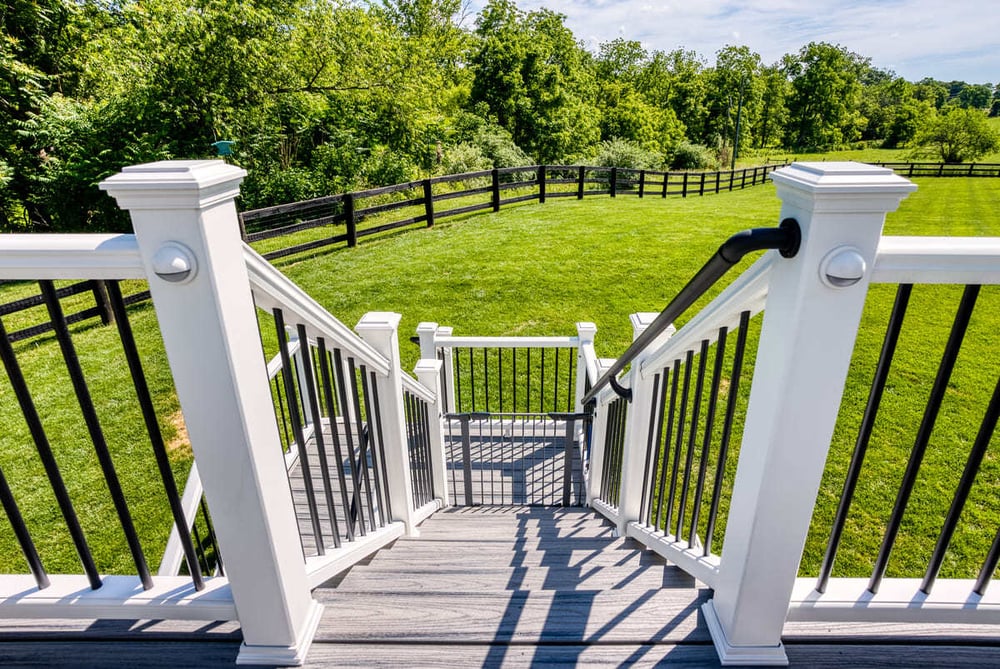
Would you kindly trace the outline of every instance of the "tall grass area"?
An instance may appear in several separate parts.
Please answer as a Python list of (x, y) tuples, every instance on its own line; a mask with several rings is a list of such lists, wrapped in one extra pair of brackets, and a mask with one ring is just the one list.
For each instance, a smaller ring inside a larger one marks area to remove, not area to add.
[[(661, 310), (727, 236), (745, 228), (776, 225), (780, 206), (771, 185), (701, 198), (557, 200), (441, 222), (434, 227), (360, 242), (359, 247), (276, 261), (280, 269), (351, 327), (369, 310), (403, 313), (400, 336), (404, 367), (414, 366), (419, 350), (407, 340), (420, 321), (436, 321), (462, 335), (574, 334), (576, 321), (594, 321), (598, 327), (596, 346), (599, 356), (616, 357), (630, 341), (629, 313)], [(836, 575), (866, 575), (898, 484), (957, 303), (958, 288), (917, 287), (909, 314)], [(918, 575), (925, 563), (1000, 368), (1000, 356), (995, 355), (1000, 313), (1000, 291), (988, 287), (983, 293), (904, 527), (904, 535), (890, 565), (890, 575)], [(45, 338), (18, 347), (24, 369), (91, 541), (99, 550), (99, 566), (106, 571), (131, 572), (128, 556), (53, 339)], [(84, 326), (75, 331), (93, 393), (155, 569), (170, 523), (113, 327)], [(0, 462), (52, 572), (80, 569), (6, 377), (0, 380)], [(1000, 236), (1000, 179), (922, 179), (917, 190), (887, 221), (886, 234)], [(807, 546), (802, 573), (816, 573), (893, 298), (893, 287), (877, 286), (869, 299), (817, 512), (817, 521)], [(995, 437), (943, 576), (973, 576), (1000, 522), (1000, 478), (995, 457)], [(174, 439), (174, 470), (181, 485), (191, 460), (178, 429), (177, 406), (151, 306), (133, 309), (133, 318), (168, 439)], [(0, 572), (25, 572), (26, 567), (10, 531), (0, 532)], [(274, 337), (265, 330), (265, 341), (272, 350)]]

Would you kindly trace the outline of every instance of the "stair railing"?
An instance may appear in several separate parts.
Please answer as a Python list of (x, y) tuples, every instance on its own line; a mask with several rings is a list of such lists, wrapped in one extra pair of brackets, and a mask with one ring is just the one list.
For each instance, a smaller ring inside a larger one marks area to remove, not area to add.
[[(780, 636), (789, 607), (837, 414), (884, 219), (915, 186), (886, 169), (849, 163), (792, 165), (774, 173), (786, 230), (795, 219), (802, 235), (796, 253), (786, 239), (784, 259), (771, 250), (671, 337), (665, 328), (688, 309), (731, 265), (725, 246), (642, 333), (637, 327), (634, 343), (589, 390), (583, 401), (596, 400), (594, 425), (607, 424), (603, 471), (592, 465), (590, 474), (603, 477), (593, 506), (615, 522), (620, 533), (640, 540), (713, 588), (714, 597), (703, 609), (722, 664), (786, 664)], [(627, 401), (625, 423), (615, 428), (607, 387)], [(783, 234), (777, 229), (764, 235), (772, 241)]]

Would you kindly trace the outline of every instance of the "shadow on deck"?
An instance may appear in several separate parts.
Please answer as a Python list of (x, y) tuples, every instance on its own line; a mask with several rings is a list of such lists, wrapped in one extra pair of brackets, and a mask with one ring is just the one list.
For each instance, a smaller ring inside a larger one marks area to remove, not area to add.
[[(326, 606), (306, 667), (379, 666), (475, 667), (591, 664), (605, 666), (719, 666), (699, 609), (711, 591), (633, 540), (616, 538), (610, 524), (580, 507), (455, 507), (435, 514), (421, 526), (419, 538), (402, 539), (316, 589), (314, 596)], [(0, 665), (7, 667), (233, 667), (240, 639), (236, 624), (139, 621), (29, 621), (0, 622)], [(989, 635), (991, 628), (896, 625), (789, 625), (786, 629), (787, 652), (793, 667), (864, 667), (980, 667), (1000, 664), (997, 638)]]

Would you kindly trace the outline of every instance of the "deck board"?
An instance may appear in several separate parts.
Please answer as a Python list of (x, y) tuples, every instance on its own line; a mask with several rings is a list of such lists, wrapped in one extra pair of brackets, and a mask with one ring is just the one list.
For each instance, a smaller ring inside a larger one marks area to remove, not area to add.
[[(707, 588), (632, 540), (615, 538), (609, 524), (586, 510), (530, 507), (453, 508), (435, 514), (420, 527), (421, 537), (401, 539), (315, 590), (315, 597), (325, 604), (324, 616), (306, 661), (306, 667), (447, 667), (626, 666), (714, 667), (719, 665), (699, 608), (709, 595)], [(84, 667), (126, 666), (143, 669), (187, 667), (233, 667), (242, 637), (237, 624), (169, 621), (0, 620), (0, 667)], [(877, 667), (1000, 667), (1000, 644), (996, 626), (820, 623), (788, 623), (783, 637), (791, 666), (818, 669)]]

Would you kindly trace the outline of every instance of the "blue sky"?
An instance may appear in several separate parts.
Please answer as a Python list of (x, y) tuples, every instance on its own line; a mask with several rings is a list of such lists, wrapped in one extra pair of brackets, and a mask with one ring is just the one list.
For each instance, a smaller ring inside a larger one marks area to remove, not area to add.
[[(641, 41), (647, 48), (669, 51), (679, 47), (696, 51), (711, 64), (717, 51), (727, 44), (745, 44), (761, 55), (766, 63), (775, 63), (784, 53), (796, 52), (811, 40), (837, 43), (872, 59), (874, 66), (891, 70), (912, 81), (928, 76), (945, 81), (962, 80), (972, 83), (1000, 83), (1000, 1), (991, 0), (850, 0), (838, 2), (811, 0), (745, 0), (741, 2), (690, 0), (517, 0), (518, 7), (527, 11), (544, 7), (567, 15), (567, 24), (578, 38), (591, 48), (617, 37)], [(484, 0), (469, 0), (473, 14), (484, 4)]]

